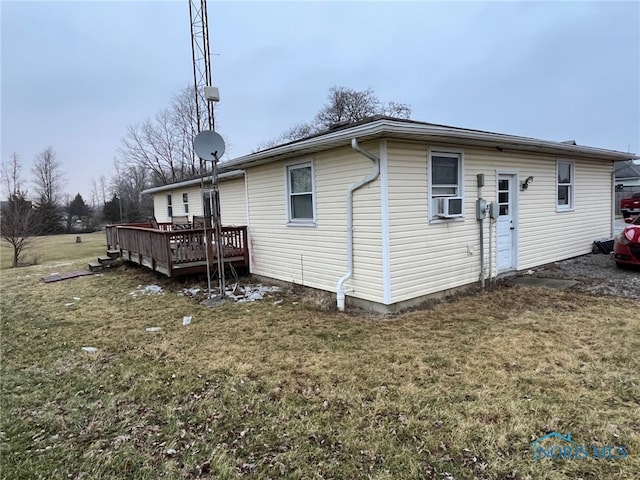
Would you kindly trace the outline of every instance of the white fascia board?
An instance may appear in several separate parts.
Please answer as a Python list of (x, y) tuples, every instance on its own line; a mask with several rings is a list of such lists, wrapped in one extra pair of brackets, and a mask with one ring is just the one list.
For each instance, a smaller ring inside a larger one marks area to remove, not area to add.
[[(201, 183), (201, 178), (187, 180), (178, 182), (159, 186), (146, 189), (141, 192), (143, 194), (150, 194), (193, 186)], [(241, 177), (245, 173), (241, 170), (233, 170), (218, 174), (219, 181), (223, 181)], [(210, 178), (210, 175), (205, 175), (206, 179)]]
[(442, 141), (454, 142), (465, 141), (478, 142), (478, 146), (486, 146), (488, 142), (492, 147), (515, 148), (519, 150), (538, 151), (547, 151), (551, 153), (573, 156), (598, 158), (610, 161), (626, 160), (640, 158), (634, 154), (611, 150), (592, 147), (568, 144), (561, 142), (548, 141), (527, 137), (523, 137), (497, 133), (460, 129), (452, 127), (434, 126), (430, 125), (391, 123), (386, 130), (392, 138), (396, 135), (423, 135), (432, 136)]
[(193, 180), (183, 181), (179, 182), (146, 189), (141, 192), (143, 194), (150, 194), (157, 193), (163, 191), (173, 190), (191, 186), (194, 185), (199, 184), (201, 180), (199, 179), (191, 179)]

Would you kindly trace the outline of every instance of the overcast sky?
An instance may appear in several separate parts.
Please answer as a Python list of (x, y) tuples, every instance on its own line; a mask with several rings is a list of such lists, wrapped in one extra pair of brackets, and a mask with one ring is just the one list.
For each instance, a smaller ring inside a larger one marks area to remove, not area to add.
[[(213, 83), (220, 88), (221, 99), (216, 112), (216, 127), (228, 144), (228, 159), (243, 155), (297, 123), (310, 120), (325, 102), (329, 87), (336, 85), (357, 89), (372, 88), (381, 100), (410, 103), (416, 120), (559, 141), (575, 139), (579, 144), (625, 151), (640, 152), (640, 2), (428, 2), (223, 2), (208, 0)], [(24, 180), (29, 180), (32, 160), (39, 152), (52, 145), (65, 170), (68, 193), (90, 199), (91, 180), (110, 175), (118, 147), (128, 125), (138, 123), (167, 106), (174, 94), (192, 84), (191, 42), (188, 1), (121, 2), (109, 1), (55, 2), (1, 1), (1, 155), (6, 162), (14, 151), (22, 159)]]

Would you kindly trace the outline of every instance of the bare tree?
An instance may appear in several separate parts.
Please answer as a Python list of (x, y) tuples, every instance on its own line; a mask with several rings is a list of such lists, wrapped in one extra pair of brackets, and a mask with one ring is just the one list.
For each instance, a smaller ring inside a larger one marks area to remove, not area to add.
[(16, 194), (12, 194), (2, 208), (2, 216), (0, 224), (1, 234), (2, 238), (12, 246), (13, 250), (13, 256), (12, 267), (18, 267), (25, 247), (31, 242), (33, 235), (37, 234), (40, 223), (30, 201), (26, 200), (26, 192), (19, 192)]
[(100, 198), (98, 184), (95, 178), (91, 178), (91, 207), (96, 210), (96, 213), (100, 214), (101, 208)]
[(308, 137), (313, 135), (319, 133), (319, 130), (315, 124), (311, 123), (300, 123), (291, 127), (274, 139), (260, 143), (254, 151), (262, 150), (284, 144), (285, 143), (299, 139)]
[(122, 165), (116, 160), (114, 164), (116, 173), (112, 180), (111, 188), (113, 195), (117, 196), (119, 205), (123, 212), (123, 220), (128, 221), (136, 221), (145, 220), (153, 214), (153, 206), (150, 199), (140, 194), (149, 184), (149, 172), (143, 165)]
[[(173, 97), (170, 108), (172, 122), (176, 128), (177, 138), (176, 142), (185, 168), (183, 172), (183, 176), (191, 176), (199, 172), (200, 166), (200, 160), (195, 153), (193, 146), (193, 141), (198, 132), (198, 124), (195, 100), (194, 89), (189, 86)], [(202, 106), (202, 111), (206, 111), (206, 106)]]
[(39, 154), (37, 155), (32, 168), (32, 172), (35, 177), (34, 183), (35, 187), (35, 192), (39, 203), (45, 203), (58, 206), (61, 200), (62, 190), (65, 183), (61, 162), (58, 160), (57, 155), (50, 146)]
[(98, 180), (92, 178), (91, 182), (92, 186), (91, 195), (91, 206), (95, 213), (99, 216), (104, 205), (107, 201), (108, 190), (106, 177), (103, 175), (101, 175)]
[(34, 182), (35, 188), (35, 212), (41, 224), (40, 234), (53, 234), (60, 233), (64, 230), (63, 225), (62, 205), (63, 189), (65, 182), (61, 164), (51, 146), (37, 155), (32, 168), (32, 172), (35, 178)]
[(411, 116), (411, 107), (407, 104), (398, 103), (390, 101), (386, 104), (381, 104), (381, 114), (386, 116), (405, 119), (409, 119)]
[(8, 165), (3, 162), (2, 167), (3, 184), (6, 184), (8, 193), (7, 201), (2, 204), (0, 219), (0, 236), (11, 245), (13, 250), (13, 268), (19, 265), (24, 248), (30, 243), (33, 235), (37, 233), (39, 225), (37, 218), (31, 204), (27, 199), (27, 190), (22, 190), (20, 174), (21, 168), (18, 155), (14, 152)]
[(3, 161), (1, 166), (2, 184), (6, 186), (6, 198), (8, 198), (12, 195), (18, 193), (21, 189), (21, 185), (20, 174), (22, 166), (21, 167), (19, 156), (14, 152), (11, 156), (9, 162)]
[(336, 124), (345, 122), (349, 123), (359, 121), (380, 113), (380, 102), (371, 88), (363, 91), (357, 91), (344, 87), (335, 86), (329, 89), (328, 101), (316, 116), (315, 123), (321, 129), (326, 129)]
[(123, 166), (130, 167), (143, 167), (151, 173), (149, 181), (154, 184), (163, 184), (175, 182), (198, 174), (200, 170), (200, 161), (193, 151), (193, 140), (198, 132), (193, 88), (186, 88), (174, 96), (169, 106), (161, 110), (151, 119), (147, 119), (141, 123), (128, 126), (126, 135), (122, 139), (118, 153), (119, 159)]
[(387, 103), (380, 101), (371, 88), (361, 91), (339, 86), (332, 86), (329, 91), (327, 101), (311, 122), (298, 124), (288, 129), (275, 139), (260, 144), (257, 149), (264, 149), (317, 134), (327, 130), (338, 124), (343, 124), (357, 122), (376, 115), (381, 115), (399, 118), (411, 118), (411, 108), (408, 104), (404, 104), (391, 101)]
[(106, 203), (107, 199), (108, 192), (107, 181), (106, 177), (102, 174), (99, 179), (98, 188), (97, 187), (98, 194), (102, 204)]

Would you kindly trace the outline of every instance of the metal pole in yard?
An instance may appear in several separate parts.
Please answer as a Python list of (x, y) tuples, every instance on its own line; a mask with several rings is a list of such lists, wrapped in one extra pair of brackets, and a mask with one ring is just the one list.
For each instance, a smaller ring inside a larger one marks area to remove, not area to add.
[(215, 159), (213, 163), (212, 188), (212, 194), (216, 197), (212, 199), (214, 209), (212, 209), (212, 213), (214, 222), (214, 237), (216, 245), (217, 264), (220, 295), (221, 299), (225, 297), (224, 253), (224, 249), (222, 243), (221, 217), (219, 192), (218, 169), (218, 153), (214, 152)]
[[(210, 268), (208, 239), (207, 237), (206, 216), (204, 216), (203, 233), (203, 242), (205, 249), (206, 268), (207, 280), (208, 291), (207, 295), (207, 299), (211, 299), (211, 289)], [(201, 177), (201, 198), (204, 197), (204, 174)], [(209, 195), (209, 200), (211, 203), (211, 195)]]

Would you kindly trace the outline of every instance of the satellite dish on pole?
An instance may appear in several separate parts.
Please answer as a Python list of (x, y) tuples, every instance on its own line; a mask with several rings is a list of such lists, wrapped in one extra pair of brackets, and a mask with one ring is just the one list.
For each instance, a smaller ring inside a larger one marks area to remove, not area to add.
[(196, 153), (202, 160), (216, 161), (225, 153), (225, 142), (221, 135), (212, 130), (203, 130), (197, 134), (194, 140), (194, 149)]

